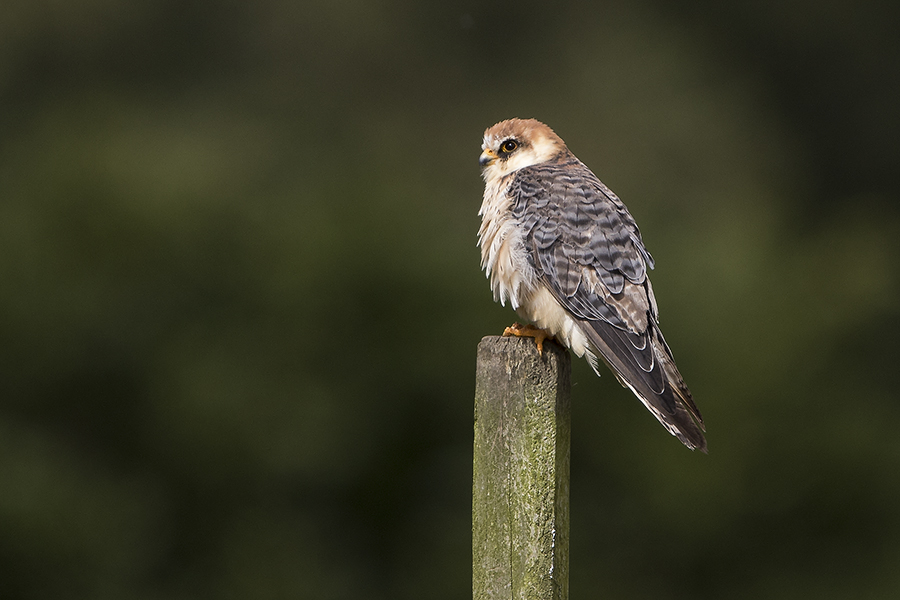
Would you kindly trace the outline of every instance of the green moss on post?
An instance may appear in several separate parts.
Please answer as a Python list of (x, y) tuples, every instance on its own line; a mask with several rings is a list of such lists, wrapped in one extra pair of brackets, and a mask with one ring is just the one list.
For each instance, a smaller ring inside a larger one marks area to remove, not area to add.
[(552, 342), (544, 343), (543, 357), (538, 354), (534, 339), (486, 337), (479, 343), (476, 376), (473, 503), (473, 600), (513, 599), (568, 600), (568, 588), (570, 412), (570, 358), (568, 352)]

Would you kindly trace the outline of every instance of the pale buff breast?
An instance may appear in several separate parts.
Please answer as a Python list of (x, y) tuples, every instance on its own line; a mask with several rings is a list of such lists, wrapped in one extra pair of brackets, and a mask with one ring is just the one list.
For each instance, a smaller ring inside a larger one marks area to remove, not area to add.
[(507, 196), (508, 178), (497, 178), (487, 182), (483, 203), (479, 212), (482, 218), (479, 234), (479, 244), (481, 248), (481, 264), (490, 280), (494, 298), (505, 305), (507, 299), (520, 316), (552, 334), (559, 341), (571, 349), (579, 357), (586, 355), (596, 369), (596, 359), (585, 336), (574, 321), (543, 284), (528, 259), (524, 236), (519, 225), (511, 214), (511, 199)]

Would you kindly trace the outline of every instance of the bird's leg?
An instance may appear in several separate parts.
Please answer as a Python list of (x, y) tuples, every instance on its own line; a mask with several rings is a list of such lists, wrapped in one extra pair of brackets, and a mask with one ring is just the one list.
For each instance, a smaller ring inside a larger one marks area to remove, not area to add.
[(542, 356), (543, 350), (543, 342), (546, 340), (553, 340), (554, 338), (549, 332), (543, 329), (535, 327), (529, 324), (525, 325), (516, 322), (511, 326), (504, 329), (503, 337), (515, 336), (518, 337), (530, 337), (534, 338), (540, 355)]

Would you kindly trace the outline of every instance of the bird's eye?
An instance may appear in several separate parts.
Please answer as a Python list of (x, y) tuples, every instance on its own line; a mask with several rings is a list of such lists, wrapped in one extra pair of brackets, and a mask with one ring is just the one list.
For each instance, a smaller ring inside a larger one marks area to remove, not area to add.
[(503, 142), (500, 147), (500, 151), (505, 154), (510, 154), (518, 148), (518, 143), (512, 139), (508, 139)]

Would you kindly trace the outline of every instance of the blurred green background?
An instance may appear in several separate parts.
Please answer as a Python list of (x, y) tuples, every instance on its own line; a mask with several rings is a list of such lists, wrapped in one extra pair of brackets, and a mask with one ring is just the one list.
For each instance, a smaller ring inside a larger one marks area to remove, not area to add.
[(475, 248), (482, 183), (477, 163), (483, 128), (512, 115), (543, 119), (628, 204), (658, 265), (653, 277), (665, 333), (708, 424), (710, 455), (686, 451), (608, 374), (598, 380), (581, 360), (573, 368), (571, 598), (896, 598), (900, 592), (900, 351), (900, 11), (896, 2), (866, 0), (517, 2), (97, 0), (72, 2), (10, 0), (0, 8), (0, 598), (192, 599), (197, 598), (440, 599), (469, 597), (472, 411), (476, 344), (514, 320), (512, 310), (494, 304)]

